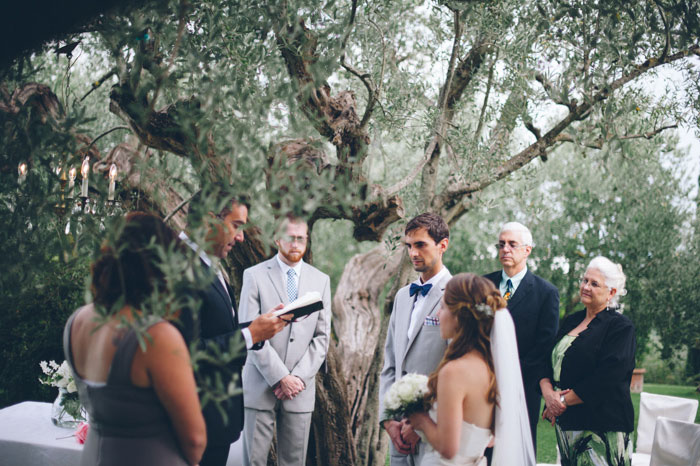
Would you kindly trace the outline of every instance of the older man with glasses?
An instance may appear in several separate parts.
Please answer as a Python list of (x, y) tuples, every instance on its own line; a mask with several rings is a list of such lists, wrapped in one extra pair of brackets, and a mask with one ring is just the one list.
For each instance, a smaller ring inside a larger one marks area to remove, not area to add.
[(559, 294), (557, 288), (550, 283), (528, 270), (527, 260), (534, 246), (531, 234), (527, 227), (517, 222), (508, 222), (501, 229), (496, 246), (498, 250), (498, 256), (503, 269), (484, 276), (493, 282), (507, 301), (507, 306), (512, 316), (515, 325), (519, 356), (532, 435), (533, 445), (536, 452), (536, 430), (539, 414), (541, 391), (539, 381), (547, 377), (548, 358), (558, 326), (559, 318)]
[(243, 437), (243, 464), (265, 466), (274, 433), (277, 433), (277, 456), (279, 466), (295, 465), (302, 466), (306, 464), (306, 454), (312, 415), (315, 401), (315, 377), (325, 359), (330, 337), (331, 319), (331, 302), (330, 279), (327, 275), (303, 261), (308, 241), (308, 227), (305, 221), (292, 217), (286, 217), (281, 225), (275, 241), (279, 252), (274, 257), (244, 271), (240, 306), (241, 314), (251, 321), (280, 301), (286, 305), (309, 292), (317, 292), (322, 296), (323, 309), (300, 319), (291, 319), (291, 323), (258, 351), (248, 356), (243, 372), (245, 419)]

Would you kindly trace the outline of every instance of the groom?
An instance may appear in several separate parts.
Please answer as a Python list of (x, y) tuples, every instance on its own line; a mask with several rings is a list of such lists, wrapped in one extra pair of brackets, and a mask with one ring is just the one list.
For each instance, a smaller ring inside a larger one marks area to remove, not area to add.
[(503, 269), (484, 276), (492, 281), (507, 301), (507, 307), (511, 314), (515, 326), (518, 350), (533, 444), (536, 453), (536, 437), (537, 423), (539, 419), (540, 395), (539, 380), (545, 377), (547, 363), (558, 326), (559, 316), (559, 296), (557, 288), (547, 281), (529, 271), (527, 267), (527, 260), (533, 248), (532, 236), (528, 228), (517, 222), (508, 222), (500, 230), (497, 246), (499, 259)]
[(397, 421), (384, 416), (384, 397), (393, 383), (409, 372), (428, 375), (435, 370), (443, 356), (448, 343), (440, 337), (440, 328), (436, 316), (445, 287), (452, 276), (442, 262), (442, 257), (449, 244), (449, 228), (441, 217), (431, 213), (424, 213), (414, 218), (406, 225), (404, 242), (414, 270), (420, 273), (419, 279), (399, 290), (396, 295), (389, 324), (384, 353), (384, 364), (380, 377), (380, 422), (391, 438), (391, 466), (408, 465), (419, 465), (424, 451), (424, 445), (419, 442), (419, 437), (405, 421)]

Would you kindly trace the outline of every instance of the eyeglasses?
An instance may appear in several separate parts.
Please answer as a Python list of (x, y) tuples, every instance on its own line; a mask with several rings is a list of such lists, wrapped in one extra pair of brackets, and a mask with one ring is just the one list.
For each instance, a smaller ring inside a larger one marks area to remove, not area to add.
[(590, 280), (590, 282), (586, 277), (582, 278), (580, 282), (582, 287), (583, 286), (588, 285), (592, 288), (608, 288), (607, 286), (598, 282), (594, 280)]
[(505, 249), (507, 245), (510, 249), (516, 249), (528, 247), (528, 245), (519, 244), (514, 242), (507, 242), (509, 243), (504, 242), (500, 242), (494, 245), (499, 250)]
[(306, 236), (298, 236), (282, 235), (281, 240), (287, 243), (293, 243), (304, 244), (308, 241)]

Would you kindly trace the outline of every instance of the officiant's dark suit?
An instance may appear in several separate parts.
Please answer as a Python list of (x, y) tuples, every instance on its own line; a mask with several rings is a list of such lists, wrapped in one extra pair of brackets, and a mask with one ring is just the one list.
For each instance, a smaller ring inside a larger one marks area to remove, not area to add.
[[(197, 342), (197, 348), (211, 353), (212, 343), (226, 353), (232, 346), (242, 352), (241, 356), (225, 364), (201, 363), (196, 374), (199, 387), (214, 386), (219, 376), (225, 389), (232, 380), (236, 380), (236, 386), (241, 387), (241, 372), (246, 359), (246, 350), (256, 350), (262, 347), (262, 342), (283, 329), (286, 323), (268, 315), (249, 323), (241, 324), (236, 309), (236, 298), (216, 258), (224, 259), (235, 243), (243, 241), (244, 236), (240, 228), (247, 220), (247, 205), (232, 200), (218, 215), (212, 214), (208, 221), (207, 245), (202, 249), (183, 232), (179, 237), (199, 254), (201, 269), (195, 272), (195, 278), (205, 284), (194, 293), (195, 310), (184, 308), (180, 318), (180, 328), (187, 342)], [(215, 403), (209, 402), (203, 409), (207, 432), (207, 446), (199, 466), (225, 466), (231, 443), (238, 439), (243, 427), (243, 395), (238, 395), (225, 400), (221, 405), (227, 417), (225, 421)], [(199, 198), (195, 197), (191, 202), (198, 202)], [(188, 214), (188, 224), (191, 218)]]
[[(499, 257), (504, 269), (486, 275), (507, 299), (507, 306), (514, 321), (520, 362), (533, 443), (536, 450), (536, 428), (539, 417), (540, 400), (541, 394), (539, 386), (540, 379), (546, 377), (551, 346), (557, 331), (559, 318), (559, 295), (556, 287), (527, 269), (526, 260), (532, 248), (532, 236), (523, 225), (512, 222), (503, 226), (511, 229), (501, 231), (499, 238)], [(518, 284), (509, 296), (507, 283), (510, 276)]]

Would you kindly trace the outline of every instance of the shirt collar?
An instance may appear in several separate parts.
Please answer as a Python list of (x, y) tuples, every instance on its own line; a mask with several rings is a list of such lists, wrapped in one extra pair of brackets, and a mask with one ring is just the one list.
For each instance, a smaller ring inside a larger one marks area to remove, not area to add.
[(275, 257), (284, 275), (286, 275), (287, 274), (289, 269), (293, 269), (295, 272), (297, 277), (301, 276), (300, 275), (301, 268), (303, 263), (303, 259), (293, 266), (294, 267), (290, 266), (281, 260), (279, 252), (278, 253)]
[(197, 252), (200, 258), (208, 267), (212, 267), (212, 260), (202, 248), (197, 244), (190, 239), (184, 231), (181, 231), (178, 236), (182, 241), (190, 247), (193, 251)]
[(429, 284), (434, 285), (442, 280), (445, 275), (449, 273), (448, 269), (443, 265), (441, 270), (427, 281), (425, 283), (421, 282), (420, 276), (415, 283), (422, 285)]
[(503, 269), (502, 272), (502, 282), (506, 282), (509, 278), (514, 288), (517, 288), (525, 276), (528, 270), (527, 265), (524, 269), (512, 277), (509, 277)]

